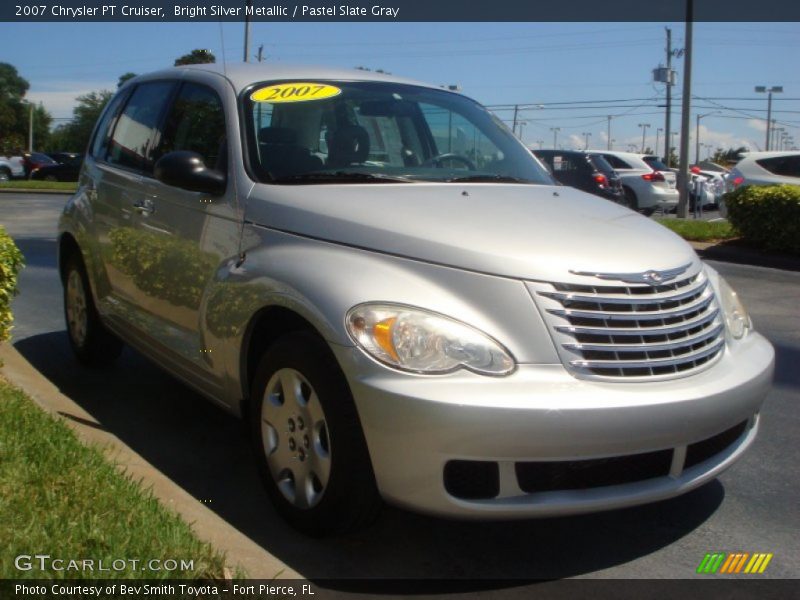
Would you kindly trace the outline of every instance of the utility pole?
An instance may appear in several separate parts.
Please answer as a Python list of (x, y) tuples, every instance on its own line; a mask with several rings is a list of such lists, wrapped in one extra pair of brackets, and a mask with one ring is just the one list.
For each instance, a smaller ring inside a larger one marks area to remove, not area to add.
[(588, 150), (589, 144), (589, 137), (591, 137), (591, 133), (589, 132), (583, 132), (582, 134), (584, 137), (585, 143), (584, 150)]
[(252, 0), (247, 0), (246, 5), (245, 21), (244, 42), (244, 62), (249, 62), (250, 37), (250, 20), (249, 13), (251, 9), (252, 5)]
[(607, 119), (607, 149), (610, 150), (612, 149), (611, 128), (611, 124), (612, 116), (608, 114)]
[(672, 58), (671, 35), (671, 29), (666, 27), (666, 64), (667, 70), (666, 93), (665, 132), (667, 132), (665, 136), (665, 164), (671, 168), (670, 159), (671, 154), (670, 149), (671, 142), (669, 133), (671, 130), (671, 95), (672, 77), (671, 62)]
[(688, 218), (689, 166), (689, 137), (691, 102), (691, 80), (693, 33), (693, 0), (686, 0), (685, 48), (682, 101), (681, 132), (679, 166), (677, 181), (679, 189), (679, 199), (677, 214), (679, 218)]

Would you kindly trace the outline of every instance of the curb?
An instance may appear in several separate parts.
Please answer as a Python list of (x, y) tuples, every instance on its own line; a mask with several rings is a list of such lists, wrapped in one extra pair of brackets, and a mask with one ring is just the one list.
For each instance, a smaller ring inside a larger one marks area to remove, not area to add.
[(0, 346), (0, 370), (9, 381), (24, 391), (45, 411), (60, 419), (75, 431), (82, 443), (100, 447), (108, 459), (133, 480), (140, 481), (168, 508), (178, 513), (191, 527), (198, 538), (209, 543), (216, 549), (225, 553), (230, 565), (239, 567), (246, 572), (248, 578), (265, 579), (305, 579), (300, 574), (268, 552), (196, 499), (149, 463), (113, 434), (105, 429), (94, 417), (61, 392), (26, 360), (13, 346), (3, 342)]
[(68, 195), (73, 195), (76, 191), (68, 190), (38, 189), (9, 188), (0, 187), (0, 194), (5, 193), (38, 194)]

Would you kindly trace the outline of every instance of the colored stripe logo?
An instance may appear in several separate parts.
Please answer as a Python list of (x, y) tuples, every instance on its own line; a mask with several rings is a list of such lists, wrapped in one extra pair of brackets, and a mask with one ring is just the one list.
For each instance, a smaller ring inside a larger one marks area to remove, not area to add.
[(775, 554), (771, 553), (729, 553), (718, 552), (714, 553), (707, 553), (695, 571), (699, 574), (760, 574), (764, 572)]

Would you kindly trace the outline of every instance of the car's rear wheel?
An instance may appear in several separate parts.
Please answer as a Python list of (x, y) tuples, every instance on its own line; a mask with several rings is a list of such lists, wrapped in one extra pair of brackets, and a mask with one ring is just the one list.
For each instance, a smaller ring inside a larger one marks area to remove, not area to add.
[(11, 171), (5, 168), (0, 168), (0, 182), (6, 182), (10, 180), (11, 178)]
[(260, 473), (270, 497), (278, 512), (295, 528), (310, 535), (317, 536), (353, 530), (368, 524), (377, 514), (380, 502), (364, 437), (349, 387), (325, 342), (310, 332), (288, 334), (273, 344), (260, 361), (252, 388), (250, 407), (251, 435)]
[(632, 210), (637, 210), (638, 206), (638, 200), (636, 195), (634, 191), (628, 187), (623, 187), (624, 194), (623, 201), (622, 200), (623, 205)]
[(108, 331), (102, 323), (96, 309), (91, 292), (85, 268), (79, 256), (74, 255), (68, 258), (64, 276), (64, 309), (69, 341), (78, 361), (87, 366), (102, 366), (110, 364), (121, 354), (122, 342)]

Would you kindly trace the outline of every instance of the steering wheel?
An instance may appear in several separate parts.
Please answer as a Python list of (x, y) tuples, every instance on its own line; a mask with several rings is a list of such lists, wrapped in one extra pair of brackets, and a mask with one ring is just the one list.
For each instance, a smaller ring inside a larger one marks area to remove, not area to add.
[(466, 166), (468, 170), (473, 171), (477, 170), (475, 165), (468, 157), (455, 153), (443, 153), (432, 157), (423, 162), (420, 166), (427, 167), (435, 166), (441, 168), (444, 161), (453, 160), (460, 162)]

